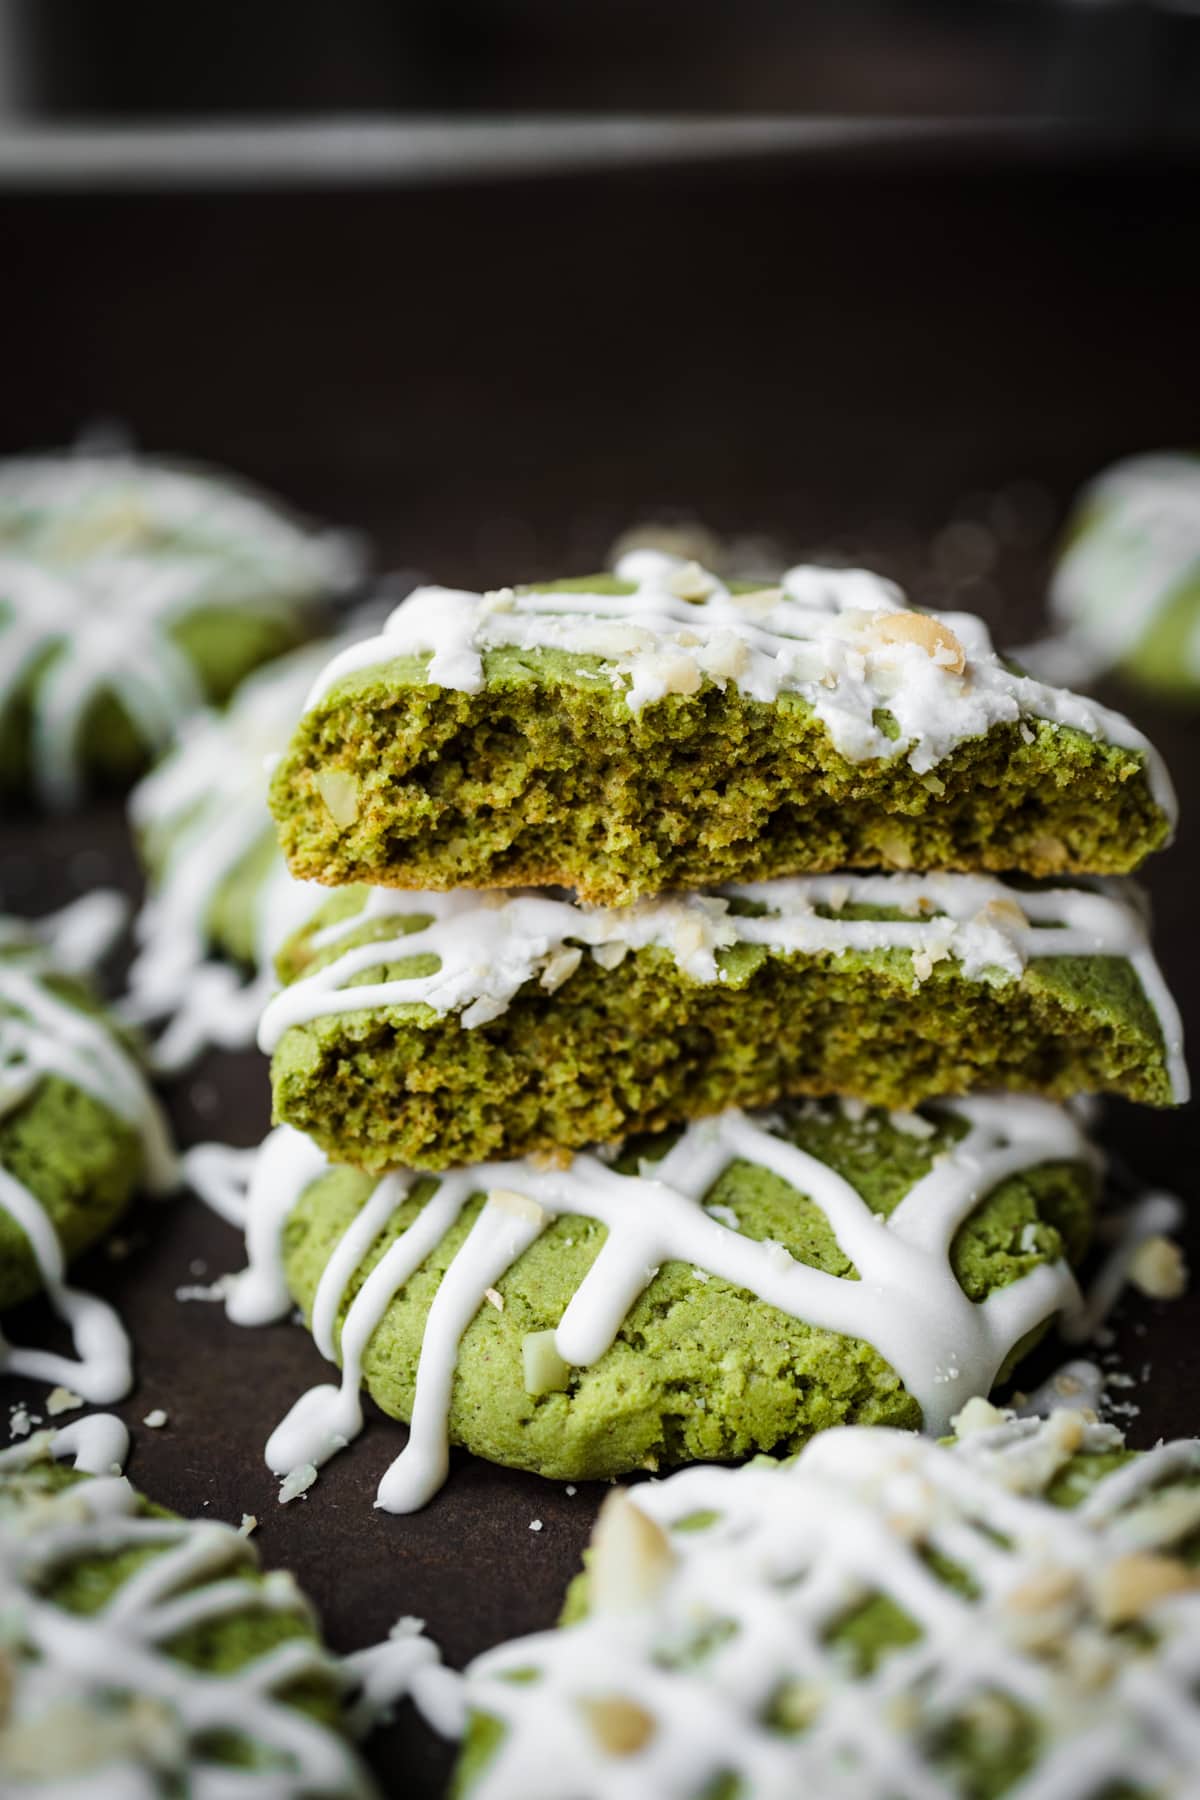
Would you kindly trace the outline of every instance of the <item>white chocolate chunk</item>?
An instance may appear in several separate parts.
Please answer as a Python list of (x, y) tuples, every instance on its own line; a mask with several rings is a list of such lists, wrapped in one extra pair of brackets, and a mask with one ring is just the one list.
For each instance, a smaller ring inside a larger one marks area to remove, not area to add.
[(590, 1605), (598, 1612), (616, 1613), (636, 1610), (651, 1603), (669, 1576), (676, 1558), (665, 1532), (620, 1489), (613, 1490), (602, 1505), (593, 1534), (589, 1578)]
[(318, 770), (315, 776), (315, 783), (325, 807), (337, 825), (345, 829), (354, 824), (359, 815), (359, 784), (356, 776), (349, 772), (331, 768)]
[(523, 1384), (526, 1392), (534, 1397), (553, 1392), (565, 1391), (569, 1385), (570, 1367), (559, 1354), (556, 1342), (556, 1333), (552, 1330), (544, 1330), (525, 1334), (522, 1343)]

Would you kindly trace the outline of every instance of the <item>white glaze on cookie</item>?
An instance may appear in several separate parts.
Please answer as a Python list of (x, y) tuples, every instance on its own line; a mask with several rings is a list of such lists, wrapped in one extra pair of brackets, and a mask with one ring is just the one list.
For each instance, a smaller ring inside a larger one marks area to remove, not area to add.
[(347, 584), (357, 572), (357, 557), (346, 539), (307, 532), (246, 490), (189, 471), (121, 457), (36, 457), (0, 463), (0, 717), (9, 708), (33, 669), (49, 659), (33, 690), (31, 762), (39, 795), (52, 807), (76, 803), (82, 782), (77, 740), (98, 697), (116, 696), (145, 746), (156, 750), (168, 744), (182, 716), (204, 703), (196, 672), (171, 630), (181, 619), (207, 606), (227, 606), (286, 617), (296, 606)]
[[(847, 1180), (758, 1121), (736, 1111), (688, 1127), (663, 1159), (636, 1176), (621, 1174), (594, 1155), (578, 1155), (564, 1168), (534, 1167), (529, 1161), (486, 1164), (448, 1174), (361, 1284), (338, 1332), (346, 1294), (369, 1251), (418, 1178), (403, 1173), (384, 1176), (330, 1255), (312, 1305), (312, 1333), (323, 1354), (342, 1363), (341, 1385), (314, 1387), (298, 1401), (267, 1444), (267, 1461), (280, 1475), (309, 1462), (319, 1466), (361, 1430), (362, 1357), (394, 1297), (440, 1242), (474, 1194), (490, 1196), (441, 1281), (425, 1324), (408, 1445), (381, 1482), (377, 1504), (401, 1513), (424, 1505), (444, 1479), (448, 1458), (447, 1422), (459, 1341), (493, 1287), (554, 1218), (569, 1214), (602, 1221), (606, 1241), (556, 1327), (556, 1350), (567, 1364), (585, 1366), (598, 1360), (615, 1339), (630, 1308), (665, 1263), (678, 1261), (715, 1275), (814, 1326), (868, 1341), (894, 1369), (921, 1406), (927, 1430), (942, 1431), (968, 1396), (988, 1389), (1011, 1350), (1036, 1326), (1078, 1302), (1075, 1281), (1065, 1263), (1043, 1263), (977, 1305), (968, 1300), (953, 1275), (948, 1253), (959, 1226), (996, 1186), (1015, 1173), (1053, 1162), (1090, 1160), (1092, 1153), (1071, 1114), (1042, 1100), (981, 1096), (945, 1104), (968, 1128), (886, 1219), (875, 1214)], [(284, 1126), (270, 1135), (252, 1171), (247, 1221), (249, 1268), (234, 1284), (229, 1311), (244, 1324), (278, 1317), (290, 1307), (281, 1254), (284, 1225), (304, 1190), (329, 1165), (304, 1137)], [(766, 1166), (818, 1205), (860, 1279), (843, 1279), (796, 1261), (779, 1245), (753, 1240), (708, 1214), (702, 1202), (723, 1170), (738, 1159)], [(235, 1169), (210, 1160), (209, 1167), (228, 1188)], [(205, 1168), (192, 1159), (188, 1176), (203, 1183)]]
[(246, 678), (225, 713), (205, 711), (184, 722), (171, 753), (131, 793), (128, 812), (135, 831), (166, 847), (164, 864), (134, 925), (139, 949), (129, 971), (126, 1014), (139, 1021), (170, 1020), (155, 1046), (155, 1064), (166, 1070), (179, 1070), (209, 1046), (231, 1050), (252, 1043), (257, 1022), (275, 985), (270, 959), (287, 936), (311, 915), (324, 891), (289, 878), (281, 855), (260, 885), (256, 915), (257, 968), (249, 978), (211, 953), (209, 918), (220, 888), (273, 830), (266, 802), (267, 762), (283, 748), (298, 706), (331, 647), (325, 643), (298, 650)]
[[(958, 652), (892, 634), (897, 615), (913, 619), (901, 590), (867, 571), (801, 567), (790, 570), (777, 588), (735, 595), (715, 576), (658, 551), (638, 551), (622, 559), (616, 574), (635, 585), (627, 594), (501, 591), (484, 595), (437, 587), (418, 588), (393, 612), (382, 633), (333, 658), (310, 693), (308, 707), (319, 705), (342, 678), (400, 657), (429, 656), (424, 680), (433, 685), (477, 694), (485, 685), (483, 654), (501, 646), (555, 650), (601, 659), (597, 679), (611, 679), (634, 714), (670, 692), (694, 694), (706, 679), (768, 704), (784, 693), (797, 694), (812, 708), (839, 753), (851, 762), (905, 757), (916, 773), (929, 773), (960, 744), (1003, 723), (1042, 719), (1143, 756), (1153, 798), (1172, 821), (1176, 813), (1173, 791), (1161, 757), (1128, 720), (1095, 702), (1015, 673), (1000, 661), (983, 621), (964, 612), (929, 615), (949, 630)], [(882, 731), (875, 715), (887, 709), (899, 729), (895, 738)]]
[[(257, 1584), (243, 1579), (258, 1561), (246, 1539), (227, 1525), (139, 1515), (137, 1494), (111, 1464), (120, 1422), (91, 1419), (0, 1453), (0, 1477), (52, 1455), (79, 1454), (81, 1468), (109, 1459), (95, 1478), (50, 1494), (36, 1494), (0, 1514), (0, 1611), (8, 1623), (6, 1707), (0, 1727), (0, 1784), (6, 1794), (51, 1792), (108, 1800), (144, 1800), (168, 1786), (203, 1800), (293, 1800), (372, 1795), (372, 1786), (353, 1752), (339, 1736), (281, 1699), (292, 1684), (316, 1677), (342, 1688), (346, 1671), (311, 1637), (294, 1636), (227, 1673), (195, 1669), (167, 1654), (167, 1645), (190, 1629), (261, 1613), (310, 1614), (291, 1576), (277, 1570)], [(44, 1596), (53, 1573), (80, 1560), (102, 1559), (155, 1549), (98, 1610), (72, 1614)], [(210, 1760), (204, 1741), (225, 1732), (257, 1747), (264, 1761), (235, 1768)], [(27, 1761), (40, 1771), (28, 1784), (20, 1778)]]
[[(276, 994), (263, 1014), (258, 1043), (271, 1054), (288, 1028), (321, 1017), (415, 1002), (441, 1016), (453, 1013), (468, 1030), (500, 1016), (526, 982), (561, 988), (569, 1001), (572, 946), (583, 946), (605, 967), (615, 966), (624, 954), (652, 947), (667, 951), (690, 980), (710, 983), (720, 979), (718, 952), (743, 943), (787, 955), (832, 955), (900, 950), (912, 957), (914, 983), (927, 978), (936, 963), (952, 958), (964, 979), (990, 983), (1017, 981), (1030, 959), (1040, 955), (1128, 958), (1158, 1019), (1174, 1097), (1185, 1101), (1189, 1090), (1179, 1014), (1150, 948), (1146, 921), (1133, 886), (1111, 881), (1075, 887), (1019, 889), (984, 874), (808, 875), (655, 899), (620, 908), (589, 907), (534, 891), (419, 894), (388, 888), (371, 888), (361, 910), (313, 934), (312, 949), (322, 951), (364, 926), (391, 919), (427, 919), (423, 927), (354, 946)], [(362, 983), (365, 972), (429, 953), (438, 958), (436, 972)], [(870, 921), (842, 916), (845, 907), (897, 908), (906, 917)], [(766, 910), (756, 917), (730, 910), (730, 901), (752, 902)]]
[[(53, 992), (46, 981), (61, 965), (56, 954), (56, 931), (61, 922), (67, 964), (79, 973), (79, 954), (92, 923), (78, 906), (27, 928), (6, 920), (0, 940), (0, 1116), (18, 1111), (47, 1076), (55, 1076), (82, 1090), (136, 1130), (141, 1140), (144, 1184), (152, 1191), (164, 1192), (175, 1180), (175, 1162), (163, 1116), (135, 1061), (104, 1018), (80, 1010)], [(70, 1388), (92, 1403), (109, 1403), (125, 1396), (132, 1383), (130, 1343), (119, 1317), (106, 1302), (68, 1284), (62, 1247), (50, 1218), (35, 1194), (6, 1169), (0, 1168), (0, 1206), (19, 1226), (28, 1243), (49, 1301), (71, 1329), (75, 1358), (8, 1344), (0, 1333), (0, 1369)]]
[[(701, 1800), (724, 1780), (757, 1800), (954, 1800), (964, 1786), (932, 1748), (950, 1722), (964, 1717), (994, 1743), (1013, 1707), (1037, 1728), (1034, 1764), (1009, 1792), (1023, 1800), (1092, 1800), (1110, 1787), (1190, 1797), (1200, 1762), (1200, 1596), (1172, 1554), (1200, 1526), (1200, 1489), (1157, 1491), (1165, 1480), (1200, 1476), (1200, 1441), (1169, 1443), (1104, 1477), (1074, 1510), (1050, 1504), (1044, 1492), (1074, 1453), (1120, 1450), (1120, 1434), (1064, 1411), (1044, 1420), (1009, 1420), (976, 1403), (985, 1423), (951, 1449), (886, 1429), (848, 1428), (820, 1434), (791, 1465), (693, 1469), (628, 1490), (610, 1506), (635, 1509), (643, 1527), (624, 1531), (625, 1545), (653, 1548), (640, 1563), (610, 1537), (592, 1565), (590, 1613), (581, 1623), (517, 1640), (478, 1657), (465, 1674), (468, 1705), (503, 1727), (467, 1788), (472, 1800)], [(885, 1596), (920, 1632), (861, 1671), (829, 1634), (875, 1595)], [(1155, 1602), (1144, 1584), (1147, 1555), (1162, 1557), (1181, 1585)], [(1113, 1627), (1112, 1608), (1126, 1595), (1155, 1642)], [(930, 1550), (968, 1572), (976, 1591), (955, 1590), (931, 1567)], [(791, 1731), (767, 1722), (784, 1695), (798, 1723)]]

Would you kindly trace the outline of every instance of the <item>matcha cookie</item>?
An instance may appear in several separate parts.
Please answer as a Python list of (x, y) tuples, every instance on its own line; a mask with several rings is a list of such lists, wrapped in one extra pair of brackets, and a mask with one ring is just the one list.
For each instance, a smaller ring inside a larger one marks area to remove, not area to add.
[(78, 908), (35, 925), (0, 917), (0, 1311), (43, 1289), (73, 1331), (79, 1361), (0, 1343), (0, 1368), (67, 1385), (91, 1401), (106, 1402), (121, 1398), (130, 1386), (130, 1348), (121, 1323), (106, 1303), (66, 1285), (66, 1264), (113, 1225), (140, 1186), (162, 1191), (173, 1182), (174, 1168), (164, 1121), (129, 1047), (100, 1008), (71, 955), (71, 930), (80, 923)]
[(405, 1164), (431, 1168), (595, 1142), (740, 1105), (764, 1105), (787, 1093), (842, 1093), (891, 1107), (985, 1086), (1067, 1095), (1102, 1090), (1159, 1105), (1187, 1096), (1179, 1018), (1151, 954), (1135, 894), (1115, 884), (1097, 888), (1016, 888), (979, 875), (797, 877), (603, 911), (544, 894), (409, 896), (391, 889), (353, 890), (334, 898), (281, 959), (288, 986), (267, 1006), (259, 1037), (272, 1062), (275, 1117), (308, 1133), (336, 1159), (375, 1171)]
[(150, 892), (134, 926), (138, 949), (129, 972), (129, 1010), (140, 1022), (170, 1021), (154, 1047), (157, 1067), (178, 1070), (208, 1045), (233, 1049), (252, 1043), (260, 1014), (275, 985), (272, 954), (318, 905), (322, 893), (289, 878), (266, 803), (267, 763), (284, 748), (293, 718), (332, 648), (325, 642), (297, 649), (245, 678), (225, 712), (206, 711), (185, 721), (170, 752), (130, 795), (129, 815), (148, 874)]
[(347, 542), (300, 527), (250, 490), (204, 473), (126, 456), (28, 458), (0, 464), (0, 788), (31, 792), (51, 807), (76, 804), (91, 779), (127, 781), (167, 744), (182, 717), (206, 703), (224, 701), (247, 671), (310, 634), (315, 606), (354, 577), (356, 559)]
[(790, 1464), (695, 1470), (610, 1496), (563, 1626), (486, 1652), (465, 1673), (472, 1718), (454, 1792), (459, 1800), (747, 1800), (752, 1796), (820, 1795), (821, 1800), (994, 1800), (1017, 1794), (1048, 1800), (1147, 1800), (1194, 1793), (1197, 1721), (1194, 1682), (1200, 1655), (1200, 1441), (1176, 1441), (1135, 1457), (1115, 1430), (1071, 1413), (1014, 1421), (977, 1400), (963, 1413), (961, 1441), (948, 1447), (882, 1429), (827, 1433)]
[(1078, 500), (1050, 586), (1050, 613), (1066, 644), (1046, 647), (1067, 657), (1076, 654), (1082, 672), (1090, 677), (1115, 667), (1149, 689), (1183, 698), (1200, 696), (1200, 455), (1161, 453), (1123, 460), (1092, 481)]
[[(146, 1501), (110, 1465), (125, 1433), (116, 1420), (100, 1416), (0, 1453), (0, 1612), (4, 1619), (4, 1704), (0, 1711), (0, 1786), (7, 1796), (48, 1794), (81, 1796), (219, 1794), (279, 1800), (368, 1800), (374, 1785), (340, 1731), (345, 1672), (322, 1648), (310, 1608), (287, 1572), (261, 1573), (247, 1538), (212, 1520), (188, 1522)], [(93, 1474), (64, 1469), (53, 1458), (77, 1450)]]
[(603, 1156), (481, 1165), (435, 1179), (400, 1173), (379, 1180), (330, 1165), (307, 1140), (283, 1128), (266, 1141), (250, 1178), (246, 1228), (250, 1267), (233, 1288), (229, 1311), (243, 1323), (280, 1315), (298, 1300), (326, 1357), (342, 1362), (342, 1384), (306, 1394), (271, 1437), (266, 1458), (279, 1473), (322, 1463), (361, 1428), (360, 1383), (386, 1412), (412, 1422), (408, 1446), (379, 1488), (379, 1505), (402, 1512), (424, 1503), (444, 1478), (450, 1441), (494, 1461), (569, 1480), (796, 1448), (818, 1430), (847, 1423), (885, 1423), (941, 1431), (970, 1394), (987, 1390), (1077, 1293), (1071, 1270), (1088, 1237), (1095, 1181), (1094, 1156), (1070, 1115), (1043, 1101), (994, 1096), (947, 1103), (922, 1114), (889, 1116), (844, 1104), (796, 1104), (766, 1118), (734, 1113)]
[(395, 611), (382, 634), (336, 657), (317, 686), (272, 784), (272, 806), (292, 873), (333, 886), (357, 881), (439, 891), (464, 886), (564, 885), (591, 902), (616, 904), (671, 888), (847, 867), (931, 868), (1055, 873), (1127, 873), (1169, 838), (1174, 809), (1169, 779), (1147, 740), (1118, 714), (1015, 673), (993, 650), (984, 623), (968, 615), (911, 612), (897, 588), (863, 571), (796, 568), (777, 587), (735, 592), (694, 565), (648, 551), (622, 562), (620, 575), (484, 595), (420, 588)]

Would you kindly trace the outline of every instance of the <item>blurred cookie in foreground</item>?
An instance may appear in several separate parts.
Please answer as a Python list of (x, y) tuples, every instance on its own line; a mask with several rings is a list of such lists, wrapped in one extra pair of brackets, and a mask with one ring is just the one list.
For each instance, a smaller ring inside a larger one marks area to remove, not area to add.
[(1049, 601), (1052, 622), (1064, 637), (1038, 649), (1032, 661), (1038, 672), (1071, 680), (1089, 679), (1113, 668), (1148, 689), (1183, 700), (1200, 700), (1200, 455), (1164, 452), (1130, 458), (1114, 465), (1084, 488), (1068, 524), (1063, 548), (1051, 581)]
[(944, 1446), (885, 1429), (849, 1429), (823, 1434), (792, 1463), (697, 1469), (611, 1495), (600, 1515), (584, 1574), (570, 1593), (564, 1626), (485, 1652), (465, 1674), (471, 1721), (455, 1790), (461, 1800), (718, 1800), (809, 1794), (828, 1800), (992, 1800), (1018, 1794), (1039, 1800), (1145, 1799), (1196, 1793), (1200, 1635), (1200, 1442), (1184, 1439), (1136, 1456), (1113, 1428), (1068, 1411), (1020, 1421), (974, 1399), (958, 1417), (959, 1442)]
[(87, 913), (112, 896), (98, 895), (34, 924), (0, 916), (0, 1310), (44, 1290), (73, 1335), (78, 1359), (8, 1343), (0, 1333), (0, 1370), (64, 1385), (85, 1399), (106, 1403), (123, 1397), (131, 1385), (131, 1350), (120, 1320), (106, 1302), (67, 1284), (67, 1263), (105, 1235), (141, 1188), (161, 1192), (172, 1184), (175, 1165), (164, 1118), (128, 1043), (101, 1008), (87, 979)]
[[(370, 1799), (374, 1785), (341, 1731), (345, 1670), (322, 1647), (309, 1605), (287, 1572), (262, 1573), (246, 1536), (214, 1520), (187, 1521), (148, 1502), (117, 1472), (127, 1441), (119, 1421), (99, 1414), (57, 1434), (44, 1433), (0, 1455), (0, 1606), (5, 1620), (3, 1709), (0, 1713), (0, 1787), (6, 1795), (138, 1796), (221, 1795), (247, 1800)], [(66, 1468), (56, 1459), (74, 1454), (80, 1467)]]
[(43, 806), (76, 806), (91, 784), (128, 782), (168, 743), (181, 718), (209, 702), (223, 702), (247, 671), (312, 635), (324, 601), (358, 579), (359, 555), (351, 540), (301, 524), (248, 486), (215, 474), (128, 454), (34, 456), (0, 463), (0, 789), (33, 794)]

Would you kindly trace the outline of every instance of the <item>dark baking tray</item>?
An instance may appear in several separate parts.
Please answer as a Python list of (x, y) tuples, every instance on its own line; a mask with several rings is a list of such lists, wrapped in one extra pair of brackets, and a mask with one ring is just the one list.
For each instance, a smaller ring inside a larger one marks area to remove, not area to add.
[[(826, 159), (421, 192), (3, 196), (0, 340), (6, 347), (0, 453), (61, 441), (98, 416), (126, 420), (142, 442), (239, 467), (320, 515), (367, 528), (389, 564), (482, 584), (596, 566), (614, 532), (632, 519), (683, 507), (727, 531), (767, 530), (795, 549), (863, 550), (912, 581), (920, 598), (946, 597), (938, 529), (1013, 487), (1031, 527), (960, 600), (977, 603), (1011, 642), (1036, 630), (1050, 523), (1080, 479), (1116, 453), (1194, 438), (1200, 397), (1195, 351), (1195, 233), (1185, 228), (1197, 171), (1185, 162), (1032, 148), (1026, 156)], [(271, 1424), (325, 1366), (304, 1333), (289, 1326), (239, 1331), (216, 1305), (177, 1302), (174, 1289), (237, 1266), (236, 1235), (192, 1200), (140, 1209), (125, 1259), (94, 1254), (77, 1273), (121, 1304), (138, 1342), (139, 1390), (121, 1410), (134, 1426), (133, 1477), (163, 1503), (231, 1520), (256, 1512), (263, 1557), (296, 1569), (340, 1650), (376, 1640), (402, 1612), (423, 1616), (451, 1663), (553, 1618), (599, 1499), (458, 1457), (446, 1488), (422, 1514), (394, 1519), (372, 1509), (374, 1486), (403, 1433), (378, 1417), (303, 1500), (281, 1509), (260, 1452)], [(11, 810), (0, 824), (0, 901), (31, 914), (107, 879), (137, 888), (119, 804), (102, 803), (78, 821), (39, 821)], [(1200, 972), (1194, 950), (1200, 821), (1188, 808), (1200, 721), (1117, 692), (1164, 748), (1184, 795), (1179, 844), (1150, 871), (1163, 960), (1190, 1022), (1200, 1021)], [(1200, 1358), (1192, 1300), (1126, 1305), (1118, 1329), (1122, 1363), (1135, 1377), (1133, 1441), (1200, 1428)], [(256, 1141), (268, 1121), (265, 1066), (253, 1053), (209, 1059), (168, 1091), (182, 1140)], [(1194, 1198), (1200, 1138), (1193, 1111), (1164, 1116), (1111, 1107), (1103, 1136), (1143, 1177)], [(451, 1755), (407, 1709), (371, 1750), (389, 1793), (438, 1794)], [(37, 1305), (10, 1322), (15, 1337), (51, 1330)], [(159, 1405), (171, 1416), (159, 1433), (137, 1423)], [(8, 1383), (1, 1398), (32, 1400), (29, 1384)]]

